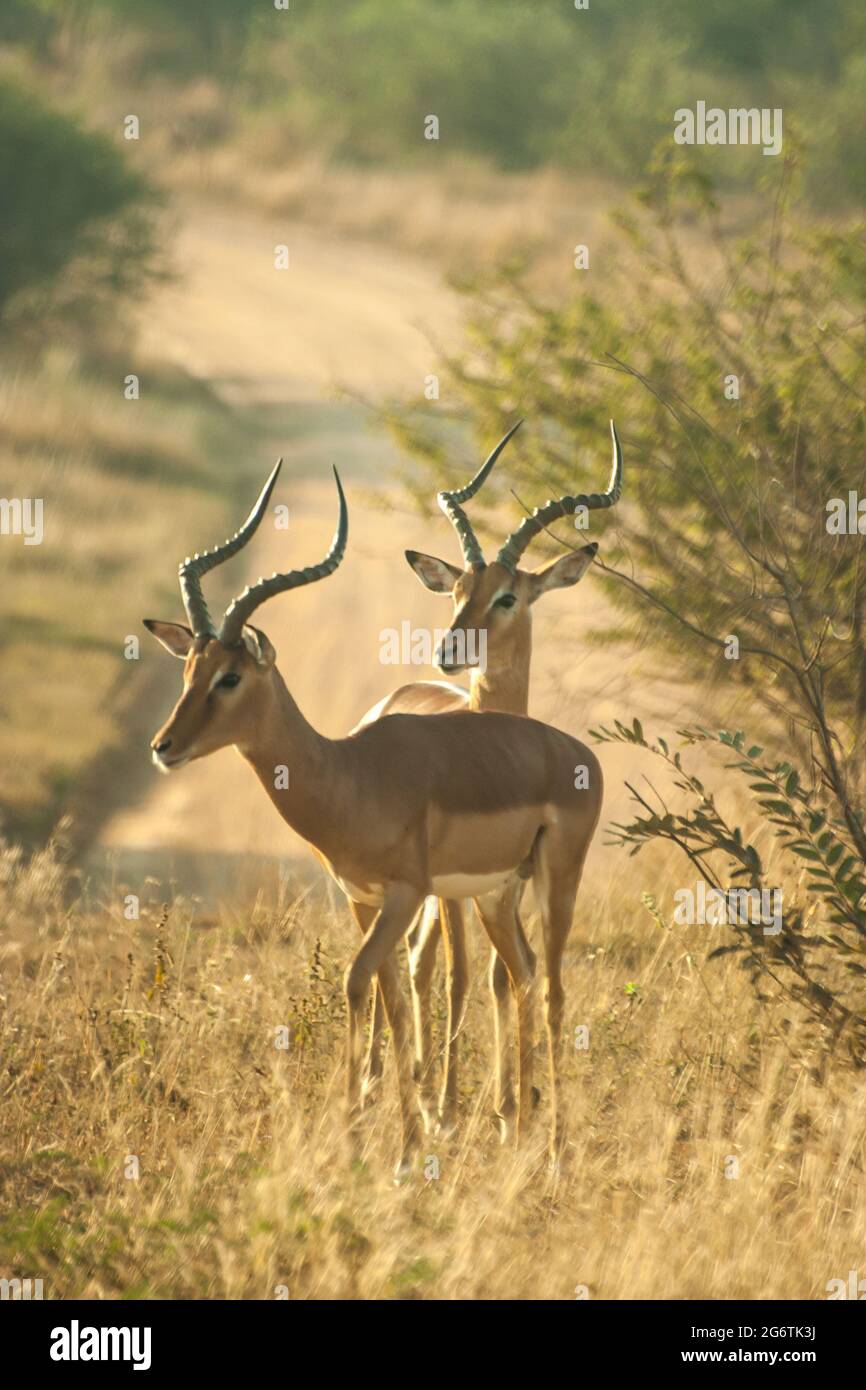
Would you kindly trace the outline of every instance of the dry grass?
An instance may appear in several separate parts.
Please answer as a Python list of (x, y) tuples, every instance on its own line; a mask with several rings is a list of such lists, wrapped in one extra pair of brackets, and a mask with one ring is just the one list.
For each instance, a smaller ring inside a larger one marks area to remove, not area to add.
[[(866, 1236), (863, 1115), (866, 1082), (792, 1016), (756, 1002), (742, 973), (726, 963), (701, 965), (707, 939), (661, 931), (640, 911), (637, 879), (618, 879), (616, 908), (602, 898), (588, 934), (578, 929), (567, 961), (568, 1037), (579, 1022), (591, 1025), (590, 1052), (565, 1047), (563, 1069), (570, 1144), (565, 1172), (553, 1180), (544, 1162), (542, 1116), (521, 1152), (500, 1151), (490, 1121), (489, 1022), (481, 959), (477, 959), (466, 1033), (462, 1122), (456, 1141), (428, 1140), (425, 1156), (438, 1159), (439, 1177), (392, 1184), (397, 1122), (391, 1080), (366, 1122), (363, 1162), (349, 1165), (341, 1134), (343, 1011), (339, 978), (353, 939), (343, 911), (284, 883), (270, 899), (227, 901), (213, 917), (201, 902), (179, 899), (164, 912), (161, 887), (150, 883), (139, 923), (123, 919), (123, 883), (112, 884), (101, 902), (63, 908), (63, 874), (50, 850), (28, 866), (8, 853), (3, 862), (2, 1097), (0, 1272), (44, 1278), (47, 1297), (273, 1297), (283, 1285), (291, 1298), (573, 1298), (580, 1285), (594, 1298), (814, 1298), (858, 1263)], [(291, 1029), (289, 1051), (273, 1047), (278, 1026)], [(123, 1176), (130, 1154), (140, 1160), (139, 1180)], [(740, 1177), (725, 1178), (729, 1155), (740, 1160)]]

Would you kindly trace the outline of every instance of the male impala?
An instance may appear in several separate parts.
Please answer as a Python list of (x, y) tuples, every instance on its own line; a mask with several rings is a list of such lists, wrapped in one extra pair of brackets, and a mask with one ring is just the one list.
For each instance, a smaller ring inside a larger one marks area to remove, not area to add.
[[(201, 577), (247, 544), (265, 513), (279, 469), (278, 462), (243, 527), (225, 544), (181, 563), (180, 586), (189, 625), (150, 621), (146, 625), (170, 652), (185, 660), (183, 690), (173, 712), (152, 741), (153, 759), (166, 772), (232, 744), (251, 765), (280, 814), (311, 845), (322, 863), (349, 896), (358, 922), (374, 918), (344, 977), (348, 1012), (347, 1097), (350, 1122), (358, 1112), (364, 1006), (373, 977), (377, 974), (394, 1040), (402, 1125), (401, 1165), (408, 1163), (419, 1139), (405, 1011), (391, 956), (426, 896), (472, 897), (490, 938), (506, 965), (518, 1002), (519, 1078), (518, 1123), (531, 1098), (533, 982), (511, 911), (502, 911), (501, 889), (519, 873), (533, 879), (542, 920), (546, 1022), (550, 1063), (551, 1155), (558, 1154), (561, 1134), (557, 1102), (557, 1063), (563, 1004), (561, 959), (572, 920), (577, 884), (602, 804), (602, 773), (593, 752), (574, 738), (531, 719), (508, 714), (460, 711), (443, 715), (390, 715), (341, 740), (323, 737), (305, 719), (276, 668), (274, 650), (266, 635), (247, 621), (268, 597), (327, 577), (343, 559), (348, 529), (347, 507), (338, 476), (339, 521), (330, 551), (319, 565), (257, 580), (229, 605), (217, 629), (212, 622), (202, 594)], [(588, 769), (588, 786), (576, 787), (575, 767)], [(289, 778), (274, 775), (288, 766)]]
[[(532, 638), (532, 605), (546, 592), (578, 583), (599, 549), (594, 542), (532, 571), (517, 568), (519, 559), (535, 535), (554, 520), (578, 511), (608, 508), (618, 502), (622, 486), (622, 453), (615, 427), (611, 421), (613, 457), (609, 484), (606, 493), (560, 498), (539, 509), (508, 537), (492, 564), (486, 564), (480, 544), (462, 505), (478, 493), (506, 444), (523, 422), (519, 421), (504, 435), (472, 480), (459, 492), (440, 492), (437, 501), (454, 526), (463, 551), (464, 567), (409, 549), (405, 557), (422, 582), (434, 592), (451, 595), (454, 608), (452, 623), (439, 648), (438, 665), (450, 675), (464, 670), (454, 653), (479, 649), (479, 640), (469, 643), (467, 633), (485, 634), (486, 661), (471, 665), (470, 690), (446, 682), (416, 682), (399, 688), (365, 715), (358, 727), (392, 713), (439, 713), (459, 709), (527, 714)], [(425, 1121), (431, 1123), (432, 1027), (430, 997), (440, 925), (445, 946), (447, 1014), (442, 1088), (439, 1103), (439, 1124), (447, 1130), (454, 1122), (458, 1091), (457, 1044), (468, 980), (463, 913), (460, 902), (429, 900), (408, 941), (415, 1030), (416, 1066)], [(495, 1003), (496, 1085), (495, 1107), (506, 1140), (516, 1108), (509, 1038), (509, 982), (504, 963), (495, 950), (491, 954), (490, 981)], [(375, 1082), (382, 1068), (382, 1013), (377, 994), (367, 1064), (369, 1084)], [(523, 885), (519, 879), (508, 887), (519, 934), (530, 969), (536, 962), (519, 922), (518, 907)]]

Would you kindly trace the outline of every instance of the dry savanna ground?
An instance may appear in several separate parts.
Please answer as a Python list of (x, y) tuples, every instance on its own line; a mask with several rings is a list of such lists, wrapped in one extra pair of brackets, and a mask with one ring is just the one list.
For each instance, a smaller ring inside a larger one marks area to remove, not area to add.
[[(3, 955), (0, 1269), (43, 1279), (47, 1297), (350, 1298), (816, 1298), (859, 1261), (865, 1236), (862, 1116), (865, 1099), (863, 1075), (830, 1065), (818, 1039), (784, 1011), (758, 1005), (744, 976), (728, 960), (703, 964), (711, 928), (663, 928), (639, 908), (641, 877), (634, 869), (602, 893), (583, 895), (566, 965), (567, 1025), (562, 1057), (568, 1142), (563, 1170), (552, 1177), (543, 1151), (546, 1084), (533, 1128), (519, 1152), (500, 1149), (491, 1119), (489, 1010), (480, 932), (475, 932), (473, 983), (464, 1038), (460, 1130), (453, 1140), (429, 1136), (413, 1177), (394, 1185), (398, 1121), (390, 1061), (382, 1096), (363, 1121), (363, 1159), (350, 1163), (342, 1136), (343, 964), (355, 938), (343, 907), (295, 881), (273, 877), (252, 900), (242, 882), (216, 913), (200, 900), (148, 888), (138, 921), (124, 918), (126, 885), (118, 879), (95, 899), (64, 907), (64, 871), (50, 851), (27, 865), (7, 855), (0, 890), (8, 933)], [(574, 1046), (579, 1025), (589, 1025), (589, 1049)], [(288, 1047), (275, 1046), (279, 1028), (288, 1029)]]

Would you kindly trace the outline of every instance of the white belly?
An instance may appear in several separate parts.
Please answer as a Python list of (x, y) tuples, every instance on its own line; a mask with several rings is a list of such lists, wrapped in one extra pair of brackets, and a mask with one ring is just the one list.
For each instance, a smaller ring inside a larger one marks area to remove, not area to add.
[(382, 885), (374, 884), (361, 888), (340, 877), (331, 869), (331, 875), (340, 887), (351, 900), (368, 906), (381, 907), (384, 899), (384, 890)]
[(510, 869), (482, 875), (459, 874), (443, 875), (432, 878), (432, 893), (441, 898), (457, 899), (479, 897), (502, 888), (513, 879), (515, 870)]
[[(482, 875), (458, 874), (436, 876), (431, 881), (430, 895), (450, 899), (473, 898), (501, 890), (514, 878), (515, 870), (510, 869)], [(333, 879), (350, 899), (364, 905), (381, 908), (384, 900), (384, 886), (376, 883), (361, 887), (339, 876), (329, 864), (329, 871)]]

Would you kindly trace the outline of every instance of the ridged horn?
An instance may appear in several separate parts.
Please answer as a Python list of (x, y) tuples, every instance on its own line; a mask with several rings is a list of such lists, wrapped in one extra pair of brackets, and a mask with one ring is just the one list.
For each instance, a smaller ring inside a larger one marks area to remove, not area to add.
[(245, 521), (235, 534), (221, 545), (212, 549), (185, 559), (179, 567), (179, 580), (182, 599), (194, 636), (216, 636), (216, 630), (210, 617), (201, 587), (202, 576), (234, 555), (247, 544), (257, 529), (264, 515), (283, 460), (279, 458), (256, 502)]
[(270, 597), (325, 578), (337, 568), (344, 556), (348, 532), (348, 508), (339, 475), (335, 467), (333, 470), (339, 498), (339, 517), (331, 546), (325, 558), (318, 564), (284, 573), (275, 573), (268, 578), (261, 578), (235, 598), (227, 609), (218, 632), (219, 640), (225, 645), (233, 645), (240, 641), (243, 627), (255, 609)]
[(585, 507), (589, 510), (608, 508), (617, 502), (621, 494), (623, 474), (622, 450), (613, 419), (610, 423), (613, 453), (611, 474), (608, 489), (605, 493), (562, 497), (556, 500), (550, 500), (523, 520), (521, 524), (510, 536), (497, 555), (497, 561), (513, 572), (521, 556), (534, 537), (551, 522), (565, 515), (572, 515), (580, 507)]
[(523, 423), (522, 418), (514, 424), (495, 447), (482, 466), (468, 484), (460, 490), (448, 492), (440, 491), (437, 497), (438, 504), (455, 528), (466, 560), (469, 565), (479, 568), (484, 566), (483, 553), (468, 518), (462, 509), (461, 504), (471, 499), (479, 490), (488, 476), (505, 446)]

